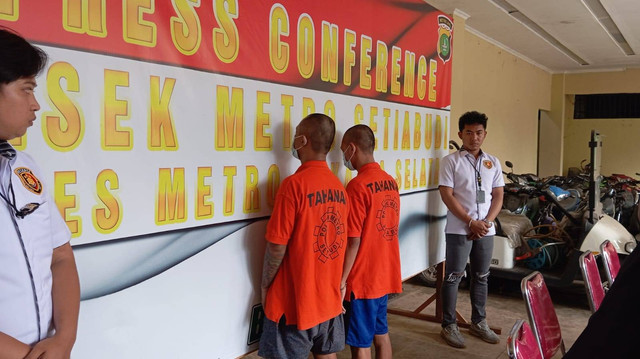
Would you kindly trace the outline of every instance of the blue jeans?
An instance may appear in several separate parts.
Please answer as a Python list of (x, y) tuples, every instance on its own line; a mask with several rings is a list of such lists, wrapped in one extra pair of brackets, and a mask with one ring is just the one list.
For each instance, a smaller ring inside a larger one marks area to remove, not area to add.
[(485, 308), (488, 289), (488, 280), (490, 263), (493, 249), (493, 236), (487, 236), (474, 240), (467, 239), (466, 235), (446, 234), (446, 251), (445, 278), (441, 289), (442, 295), (443, 318), (442, 327), (456, 323), (456, 307), (458, 286), (465, 273), (465, 267), (469, 257), (471, 274), (470, 296), (472, 307), (471, 323), (477, 323), (486, 318)]

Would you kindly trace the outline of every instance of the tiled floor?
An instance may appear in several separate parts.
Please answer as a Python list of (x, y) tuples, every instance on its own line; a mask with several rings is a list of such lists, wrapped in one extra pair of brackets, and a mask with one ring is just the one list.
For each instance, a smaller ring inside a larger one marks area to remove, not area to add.
[[(456, 349), (448, 346), (440, 337), (441, 324), (390, 314), (388, 319), (393, 350), (393, 357), (399, 359), (408, 358), (436, 358), (440, 359), (455, 358), (493, 358), (506, 359), (506, 337), (516, 319), (527, 319), (525, 304), (511, 283), (508, 291), (502, 291), (494, 287), (489, 296), (487, 306), (487, 316), (490, 326), (501, 327), (500, 343), (494, 345), (486, 343), (468, 333), (466, 329), (461, 329), (466, 341), (467, 347), (463, 349)], [(555, 309), (561, 325), (562, 334), (567, 348), (572, 345), (586, 325), (590, 314), (585, 299), (579, 296), (568, 296), (557, 297), (552, 293)], [(410, 310), (414, 310), (436, 291), (435, 289), (423, 286), (414, 280), (409, 280), (403, 284), (404, 293), (395, 297), (389, 301), (389, 307)], [(461, 315), (468, 319), (471, 313), (469, 297), (467, 289), (459, 291), (457, 308)], [(351, 358), (348, 348), (337, 355), (339, 359)], [(423, 311), (424, 314), (434, 314), (435, 303)], [(255, 352), (244, 357), (254, 359), (259, 357)], [(507, 294), (494, 294), (500, 291)], [(557, 358), (562, 357), (558, 353)]]

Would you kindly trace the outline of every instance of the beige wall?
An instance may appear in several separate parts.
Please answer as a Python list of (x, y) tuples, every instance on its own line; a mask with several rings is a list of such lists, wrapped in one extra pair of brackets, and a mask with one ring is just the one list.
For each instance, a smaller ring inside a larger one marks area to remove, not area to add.
[(469, 31), (463, 31), (465, 19), (454, 14), (453, 69), (451, 117), (451, 139), (458, 140), (458, 118), (466, 111), (475, 110), (486, 113), (489, 118), (487, 129), (488, 134), (483, 149), (501, 159), (503, 167), (505, 159), (513, 162), (517, 172), (536, 172), (537, 162), (538, 109), (551, 110), (551, 92), (552, 76), (547, 72), (515, 56)]
[(573, 120), (573, 99), (575, 94), (616, 93), (640, 93), (640, 69), (630, 69), (625, 71), (559, 75), (564, 77), (565, 88), (563, 97), (565, 104), (563, 174), (567, 172), (568, 167), (579, 166), (581, 159), (589, 159), (588, 143), (592, 129), (596, 129), (603, 135), (602, 162), (601, 173), (606, 176), (616, 172), (634, 176), (636, 172), (640, 172), (640, 161), (638, 157), (640, 153), (640, 119), (607, 119)]
[(564, 76), (560, 75), (552, 75), (552, 83), (550, 91), (551, 95), (551, 110), (547, 113), (548, 117), (545, 121), (541, 121), (540, 131), (539, 172), (539, 176), (543, 177), (562, 174), (564, 150), (563, 144), (564, 142), (564, 128), (565, 108), (564, 93), (565, 89)]

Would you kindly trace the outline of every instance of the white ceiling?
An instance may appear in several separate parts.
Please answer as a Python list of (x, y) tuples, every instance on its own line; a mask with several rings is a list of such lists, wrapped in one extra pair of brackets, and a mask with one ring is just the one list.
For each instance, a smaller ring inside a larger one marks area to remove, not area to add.
[[(602, 5), (621, 33), (635, 55), (627, 55), (585, 4), (591, 0), (424, 0), (429, 4), (448, 14), (452, 14), (456, 11), (463, 16), (467, 15), (466, 29), (490, 41), (524, 59), (552, 73), (615, 70), (640, 66), (640, 0), (599, 0)], [(532, 30), (538, 26), (557, 41), (556, 45)], [(523, 15), (532, 21), (533, 25), (526, 26), (515, 17)], [(561, 51), (562, 46), (578, 56), (577, 61)], [(503, 8), (511, 8), (512, 16)], [(580, 57), (587, 65), (580, 64)]]

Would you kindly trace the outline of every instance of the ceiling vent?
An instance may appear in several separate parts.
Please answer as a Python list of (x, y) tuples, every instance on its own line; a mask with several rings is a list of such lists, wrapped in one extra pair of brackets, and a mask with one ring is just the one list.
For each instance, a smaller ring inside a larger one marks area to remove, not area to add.
[(525, 15), (520, 12), (520, 11), (505, 0), (488, 0), (498, 7), (536, 34), (556, 48), (558, 50), (574, 61), (581, 65), (589, 65), (589, 63), (578, 55), (565, 46), (559, 41), (540, 26)]
[(587, 8), (595, 19), (599, 22), (604, 29), (622, 51), (626, 55), (630, 56), (636, 54), (627, 42), (625, 38), (607, 11), (603, 6), (599, 0), (582, 0), (582, 2)]

